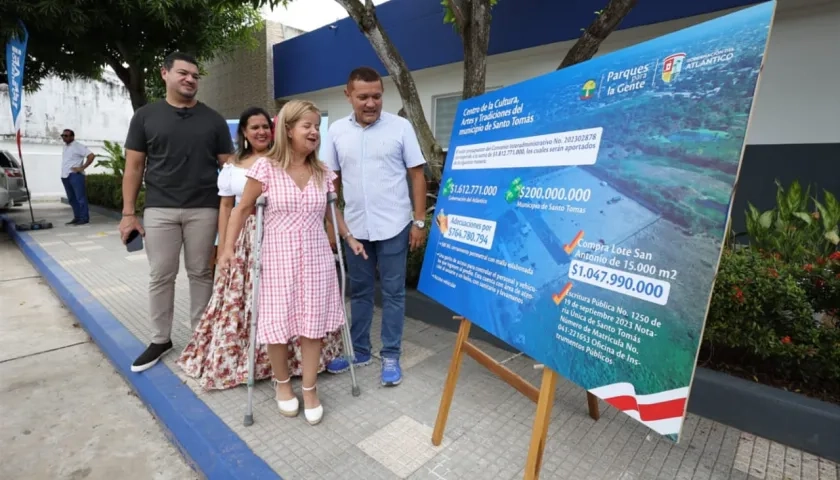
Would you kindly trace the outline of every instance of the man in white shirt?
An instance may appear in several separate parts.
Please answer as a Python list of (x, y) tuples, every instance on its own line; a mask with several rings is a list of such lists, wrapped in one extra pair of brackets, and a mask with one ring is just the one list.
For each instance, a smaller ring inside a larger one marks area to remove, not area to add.
[[(323, 152), (323, 162), (338, 174), (336, 189), (343, 192), (345, 204), (344, 217), (352, 236), (364, 245), (369, 258), (347, 255), (351, 292), (351, 334), (355, 352), (354, 365), (368, 365), (371, 361), (370, 329), (373, 317), (374, 292), (377, 270), (383, 299), (381, 338), (383, 346), (380, 352), (382, 365), (381, 382), (383, 386), (396, 386), (402, 381), (402, 374), (399, 362), (404, 321), (407, 252), (423, 245), (425, 234), (426, 185), (424, 171), (425, 162), (415, 133), (408, 120), (382, 111), (383, 82), (377, 71), (367, 67), (360, 67), (351, 72), (345, 93), (353, 109), (353, 114), (333, 122)], [(349, 362), (343, 356), (330, 363), (326, 369), (333, 374), (349, 370)], [(407, 177), (407, 172), (412, 185), (410, 198)]]
[(89, 223), (89, 209), (86, 195), (84, 170), (90, 166), (95, 157), (88, 147), (79, 142), (75, 141), (75, 134), (73, 130), (65, 129), (60, 136), (65, 143), (62, 156), (61, 177), (69, 203), (73, 211), (74, 219), (66, 225), (83, 225)]

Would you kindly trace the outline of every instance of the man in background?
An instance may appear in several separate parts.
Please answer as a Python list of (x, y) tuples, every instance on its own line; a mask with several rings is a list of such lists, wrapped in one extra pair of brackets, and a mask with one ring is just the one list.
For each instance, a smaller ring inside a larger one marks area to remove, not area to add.
[(85, 186), (85, 177), (84, 172), (91, 164), (96, 157), (87, 146), (75, 140), (74, 130), (64, 129), (61, 135), (61, 139), (65, 143), (62, 154), (61, 177), (68, 201), (73, 211), (73, 219), (65, 225), (83, 225), (89, 223), (89, 209)]
[[(123, 200), (122, 219), (118, 230), (124, 243), (134, 229), (145, 237), (145, 246), (150, 266), (149, 300), (153, 337), (151, 343), (132, 365), (132, 371), (141, 372), (154, 366), (163, 355), (172, 349), (171, 333), (173, 325), (175, 285), (182, 247), (190, 287), (190, 317), (192, 330), (197, 325), (212, 295), (213, 277), (211, 265), (220, 202), (217, 185), (218, 169), (234, 151), (228, 126), (222, 115), (195, 99), (199, 80), (199, 68), (195, 57), (176, 51), (165, 58), (161, 73), (166, 86), (166, 98), (138, 109), (131, 121), (126, 141), (126, 168), (122, 186)], [(144, 171), (146, 192), (143, 226), (136, 218), (135, 205)]]
[[(351, 333), (355, 354), (354, 365), (368, 365), (372, 359), (370, 332), (373, 316), (376, 275), (378, 270), (383, 300), (381, 336), (381, 384), (386, 387), (401, 384), (402, 374), (399, 362), (405, 315), (405, 283), (408, 251), (422, 246), (425, 239), (426, 186), (424, 172), (425, 162), (415, 132), (407, 119), (382, 111), (383, 81), (376, 70), (361, 66), (350, 73), (345, 93), (354, 113), (331, 123), (322, 161), (337, 173), (336, 190), (343, 192), (345, 204), (344, 217), (352, 235), (364, 245), (369, 258), (347, 255), (351, 292)], [(349, 369), (349, 364), (343, 356), (327, 365), (328, 372), (339, 373)], [(409, 194), (407, 173), (411, 180), (411, 198)], [(329, 238), (333, 239), (332, 226), (328, 224)]]

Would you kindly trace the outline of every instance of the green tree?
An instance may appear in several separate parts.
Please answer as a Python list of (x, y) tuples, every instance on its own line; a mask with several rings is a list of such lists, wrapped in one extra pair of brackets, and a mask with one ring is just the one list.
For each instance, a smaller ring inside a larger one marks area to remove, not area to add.
[[(285, 1), (241, 0), (17, 0), (0, 0), (0, 38), (5, 39), (17, 30), (17, 19), (23, 21), (30, 34), (24, 83), (29, 90), (37, 89), (43, 79), (51, 74), (66, 79), (77, 77), (99, 79), (106, 65), (113, 70), (128, 90), (134, 110), (148, 103), (150, 94), (160, 96), (159, 68), (165, 55), (175, 50), (188, 51), (204, 61), (243, 45), (256, 45), (253, 35), (261, 20), (258, 8), (267, 2), (277, 6)], [(0, 82), (5, 83), (5, 54), (0, 62)]]

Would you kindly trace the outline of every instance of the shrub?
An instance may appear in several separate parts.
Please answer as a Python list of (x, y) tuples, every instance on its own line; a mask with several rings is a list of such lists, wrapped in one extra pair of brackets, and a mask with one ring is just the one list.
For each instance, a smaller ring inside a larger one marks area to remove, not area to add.
[[(406, 277), (406, 284), (410, 287), (415, 288), (418, 284), (426, 248), (427, 242), (424, 242), (424, 245), (414, 251), (409, 251), (407, 264)], [(425, 228), (427, 239), (430, 229), (432, 218), (432, 213), (427, 213), (425, 224)]]
[(808, 300), (816, 312), (825, 312), (833, 317), (837, 315), (840, 304), (840, 252), (834, 252), (827, 257), (818, 257), (811, 262), (794, 268), (794, 274), (798, 279), (799, 283), (805, 291)]
[(121, 146), (117, 143), (106, 140), (104, 142), (105, 155), (97, 155), (97, 158), (101, 158), (103, 160), (98, 160), (96, 166), (100, 166), (104, 168), (110, 169), (112, 174), (118, 177), (122, 178), (125, 170), (126, 160), (124, 152)]
[(826, 257), (835, 252), (840, 241), (840, 203), (831, 192), (823, 190), (823, 201), (810, 196), (811, 186), (804, 190), (796, 180), (786, 189), (777, 181), (776, 208), (761, 213), (751, 203), (746, 213), (746, 224), (750, 245), (761, 250), (778, 253), (782, 259), (789, 262), (802, 263), (820, 257)]
[[(121, 211), (123, 205), (122, 192), (122, 178), (112, 174), (90, 174), (86, 176), (86, 190), (89, 203), (113, 210)], [(145, 202), (145, 191), (141, 189), (138, 195), (136, 206), (136, 213), (142, 214)]]
[(819, 271), (784, 262), (779, 254), (766, 254), (750, 247), (725, 251), (722, 257), (712, 298), (704, 336), (712, 365), (723, 370), (735, 369), (765, 376), (774, 380), (800, 386), (814, 392), (832, 391), (831, 395), (840, 395), (840, 329), (836, 324), (815, 320), (814, 309), (809, 292), (818, 276), (840, 266), (832, 263)]
[(813, 310), (806, 298), (805, 292), (787, 265), (770, 256), (765, 256), (751, 249), (740, 249), (724, 252), (717, 275), (706, 328), (706, 338), (713, 342), (738, 347), (759, 355), (777, 353), (781, 347), (780, 339), (787, 336), (797, 340), (806, 340), (801, 336), (813, 327)]
[[(704, 335), (704, 349), (713, 368), (747, 376), (759, 381), (840, 403), (840, 325), (836, 316), (840, 307), (840, 253), (836, 250), (840, 239), (840, 204), (830, 192), (823, 191), (822, 200), (810, 195), (811, 187), (804, 189), (795, 181), (786, 189), (777, 181), (776, 206), (763, 213), (750, 204), (746, 214), (747, 231), (736, 235), (727, 232), (728, 241), (721, 260)], [(735, 245), (734, 239), (742, 235), (748, 235), (749, 246)]]

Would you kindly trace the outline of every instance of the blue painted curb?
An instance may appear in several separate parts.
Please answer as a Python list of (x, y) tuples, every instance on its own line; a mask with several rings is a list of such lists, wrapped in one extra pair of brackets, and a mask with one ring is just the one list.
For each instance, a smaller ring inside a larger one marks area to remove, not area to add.
[(163, 427), (168, 438), (181, 452), (194, 469), (208, 479), (281, 479), (278, 475), (259, 457), (187, 386), (162, 362), (140, 374), (131, 372), (130, 365), (146, 346), (135, 337), (97, 300), (26, 233), (17, 231), (13, 220), (0, 214), (0, 223), (28, 259), (46, 280), (62, 301), (74, 314), (90, 336), (151, 411)]

